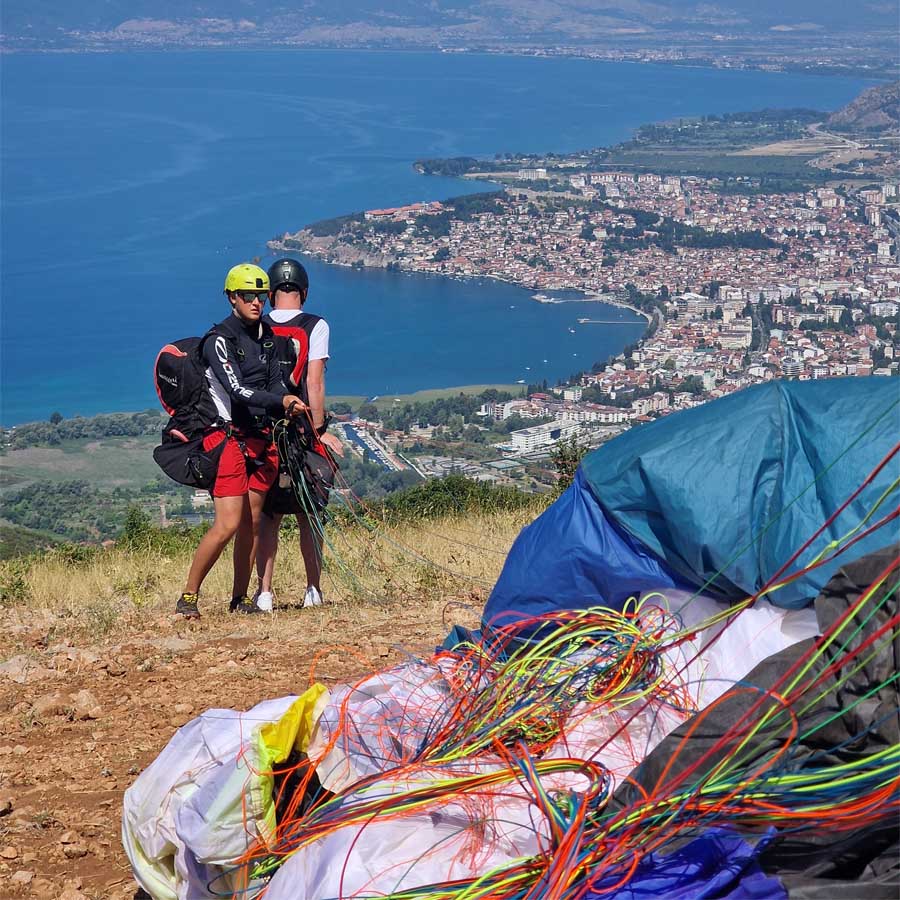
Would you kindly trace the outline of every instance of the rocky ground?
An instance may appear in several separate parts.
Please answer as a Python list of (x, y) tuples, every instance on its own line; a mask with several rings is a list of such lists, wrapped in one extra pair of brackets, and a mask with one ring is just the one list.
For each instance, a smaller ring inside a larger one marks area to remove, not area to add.
[(21, 609), (0, 611), (0, 626), (6, 638), (0, 673), (0, 898), (30, 897), (57, 900), (122, 900), (141, 897), (118, 839), (123, 793), (181, 726), (210, 707), (245, 709), (264, 699), (303, 691), (313, 678), (331, 686), (402, 659), (407, 651), (428, 653), (456, 620), (470, 624), (483, 598), (471, 596), (471, 609), (437, 602), (356, 608), (331, 606), (316, 610), (284, 610), (262, 621), (235, 618), (214, 610), (196, 626), (163, 615), (148, 629), (116, 634), (102, 643), (55, 638), (61, 629), (51, 613)]

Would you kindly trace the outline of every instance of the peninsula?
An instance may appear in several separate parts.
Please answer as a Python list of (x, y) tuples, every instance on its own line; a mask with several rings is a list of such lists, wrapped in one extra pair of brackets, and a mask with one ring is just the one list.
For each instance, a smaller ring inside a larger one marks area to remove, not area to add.
[[(526, 481), (561, 436), (591, 447), (622, 429), (769, 379), (900, 374), (900, 162), (885, 129), (892, 87), (867, 95), (826, 122), (824, 114), (804, 110), (768, 111), (645, 126), (627, 145), (573, 154), (417, 161), (417, 170), (493, 182), (499, 189), (435, 202), (372, 210), (308, 225), (271, 241), (272, 249), (310, 254), (334, 264), (503, 280), (532, 289), (535, 301), (552, 303), (591, 299), (627, 305), (649, 317), (644, 339), (556, 385), (529, 384), (527, 399), (486, 403), (480, 414), (519, 426), (494, 451), (507, 455), (498, 462), (485, 461), (482, 444), (459, 445), (460, 435), (478, 436), (476, 416), (460, 420), (448, 452), (443, 427), (419, 409), (382, 413), (374, 426), (388, 435), (388, 444), (416, 457), (424, 475), (443, 474), (467, 458), (466, 474), (483, 479), (514, 478), (513, 457)], [(587, 314), (573, 322), (574, 328), (610, 327)]]
[[(272, 250), (305, 253), (335, 264), (504, 280), (539, 292), (573, 290), (598, 299), (669, 295), (687, 291), (708, 295), (721, 286), (749, 286), (753, 301), (777, 284), (795, 291), (822, 280), (840, 281), (857, 272), (894, 263), (896, 229), (900, 227), (896, 197), (900, 163), (880, 119), (869, 133), (826, 133), (822, 114), (809, 110), (765, 110), (643, 126), (631, 140), (616, 147), (538, 157), (504, 154), (487, 161), (469, 157), (415, 162), (416, 171), (493, 182), (502, 189), (444, 200), (368, 211), (318, 222), (270, 241)], [(894, 96), (895, 85), (864, 93), (870, 104), (873, 95)], [(656, 303), (632, 302), (643, 310)], [(840, 110), (832, 119), (848, 121)]]

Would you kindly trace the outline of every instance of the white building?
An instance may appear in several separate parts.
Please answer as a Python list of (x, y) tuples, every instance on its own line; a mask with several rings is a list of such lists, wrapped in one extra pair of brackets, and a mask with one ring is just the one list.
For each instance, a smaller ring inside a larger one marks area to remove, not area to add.
[(553, 445), (560, 440), (564, 440), (580, 432), (580, 427), (573, 423), (554, 422), (535, 426), (511, 432), (510, 437), (510, 445), (512, 450), (519, 453)]
[(897, 303), (893, 301), (876, 302), (871, 304), (870, 309), (872, 315), (887, 318), (895, 316), (899, 308)]
[(575, 423), (595, 422), (601, 424), (620, 424), (626, 422), (630, 419), (629, 411), (622, 408), (592, 404), (583, 404), (576, 407), (567, 407), (560, 411), (559, 418), (562, 422)]
[(547, 169), (542, 167), (536, 167), (534, 168), (527, 168), (518, 170), (517, 177), (521, 180), (545, 180), (547, 177)]

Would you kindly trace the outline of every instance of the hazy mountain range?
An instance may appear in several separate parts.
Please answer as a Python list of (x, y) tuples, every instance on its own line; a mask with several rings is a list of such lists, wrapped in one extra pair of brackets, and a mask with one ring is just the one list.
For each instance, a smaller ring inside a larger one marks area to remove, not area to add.
[(721, 32), (759, 36), (759, 31), (815, 33), (897, 29), (898, 0), (726, 0), (711, 3), (692, 0), (294, 0), (79, 0), (78, 4), (56, 0), (4, 0), (1, 23), (5, 40), (27, 39), (41, 43), (70, 39), (126, 37), (138, 33), (190, 42), (192, 35), (226, 38), (230, 33), (282, 38), (289, 43), (340, 42), (342, 37), (391, 43), (442, 41), (453, 45), (488, 40), (540, 44), (591, 42), (607, 37), (661, 36), (671, 32), (701, 34)]

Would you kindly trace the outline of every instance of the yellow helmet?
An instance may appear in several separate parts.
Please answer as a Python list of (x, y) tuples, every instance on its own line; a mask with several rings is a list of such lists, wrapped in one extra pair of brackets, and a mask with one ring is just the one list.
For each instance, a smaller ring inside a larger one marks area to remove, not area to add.
[(263, 269), (253, 264), (243, 263), (231, 268), (227, 274), (224, 285), (224, 289), (226, 293), (244, 290), (253, 291), (268, 291), (270, 286), (268, 275)]

